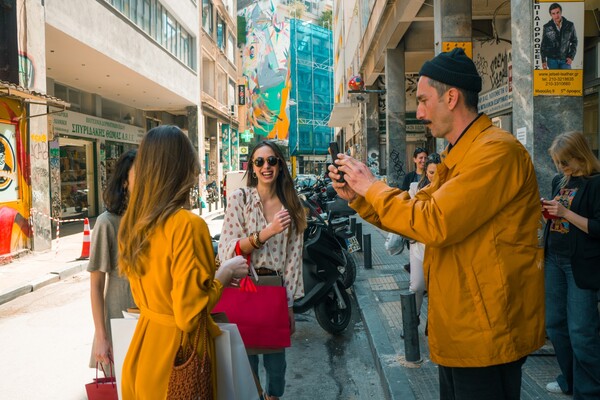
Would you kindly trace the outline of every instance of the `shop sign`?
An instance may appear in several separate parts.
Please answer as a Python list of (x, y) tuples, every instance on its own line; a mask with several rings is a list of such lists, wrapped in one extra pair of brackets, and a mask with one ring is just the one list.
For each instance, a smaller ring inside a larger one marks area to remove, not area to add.
[(479, 96), (478, 111), (485, 113), (489, 115), (512, 108), (512, 92), (509, 91), (509, 85), (505, 85), (498, 88), (487, 92)]
[(141, 128), (117, 122), (72, 111), (65, 111), (59, 113), (53, 114), (52, 125), (55, 134), (72, 136), (93, 139), (102, 139), (110, 141), (139, 144), (146, 132)]

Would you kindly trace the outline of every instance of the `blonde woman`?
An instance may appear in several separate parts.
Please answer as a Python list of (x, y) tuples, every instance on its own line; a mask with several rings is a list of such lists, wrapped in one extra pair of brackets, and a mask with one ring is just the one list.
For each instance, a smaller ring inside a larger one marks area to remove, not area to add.
[[(141, 144), (135, 164), (136, 180), (129, 206), (124, 216), (119, 233), (119, 251), (120, 269), (129, 279), (134, 299), (140, 310), (140, 317), (124, 362), (122, 376), (122, 393), (125, 400), (166, 398), (168, 383), (175, 355), (180, 343), (181, 331), (192, 335), (197, 329), (201, 312), (206, 308), (209, 312), (219, 299), (223, 288), (234, 278), (247, 276), (248, 267), (243, 257), (235, 257), (224, 263), (215, 275), (214, 253), (207, 225), (202, 219), (188, 210), (190, 189), (196, 184), (200, 170), (197, 153), (186, 135), (176, 126), (160, 126), (148, 131)], [(213, 365), (213, 395), (216, 399), (216, 389), (214, 341), (208, 340), (208, 349)], [(219, 329), (209, 316), (207, 323), (211, 339), (220, 334)], [(198, 354), (202, 354), (204, 348), (197, 348)], [(189, 335), (183, 335), (185, 345)]]
[(600, 284), (600, 163), (592, 152), (584, 135), (578, 132), (570, 132), (556, 136), (549, 151), (559, 173), (552, 181), (552, 200), (542, 200), (542, 207), (553, 217), (547, 221), (545, 232), (545, 276), (546, 330), (555, 350), (561, 373), (554, 382), (550, 382), (545, 388), (551, 393), (573, 393), (574, 399), (600, 399), (600, 320), (597, 307)]

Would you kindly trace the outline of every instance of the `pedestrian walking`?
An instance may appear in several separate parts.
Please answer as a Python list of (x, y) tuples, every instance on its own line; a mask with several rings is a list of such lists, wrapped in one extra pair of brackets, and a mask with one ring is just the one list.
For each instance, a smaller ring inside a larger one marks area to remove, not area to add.
[[(140, 317), (124, 362), (122, 371), (122, 395), (124, 400), (143, 399), (165, 399), (171, 373), (178, 348), (192, 342), (205, 309), (210, 311), (219, 299), (223, 288), (234, 279), (248, 275), (248, 266), (243, 257), (235, 257), (223, 263), (216, 273), (211, 238), (205, 221), (189, 210), (190, 189), (197, 183), (200, 170), (197, 153), (188, 137), (177, 126), (160, 126), (150, 130), (142, 140), (135, 163), (136, 184), (132, 192), (130, 203), (124, 215), (119, 232), (119, 264), (121, 272), (129, 279), (134, 299), (140, 310)], [(209, 337), (205, 344), (201, 340), (196, 350), (201, 358), (206, 347), (212, 364), (212, 395), (216, 400), (216, 361), (213, 338), (220, 335), (220, 329), (208, 315), (206, 321)]]
[(411, 200), (408, 193), (390, 187), (375, 178), (364, 164), (342, 153), (329, 169), (331, 178), (337, 180), (343, 171), (346, 183), (334, 182), (334, 187), (363, 218), (379, 227), (414, 239), (425, 244), (424, 270), (428, 295), (428, 335), (431, 360), (439, 364), (440, 399), (520, 399), (521, 367), (527, 355), (544, 344), (543, 251), (538, 247), (539, 195), (534, 168), (528, 152), (513, 135), (494, 126), (488, 116), (476, 112), (482, 81), (472, 60), (460, 48), (449, 52), (440, 54), (422, 66), (417, 87), (417, 116), (436, 138), (444, 138), (449, 142), (431, 184), (420, 191)]
[(95, 224), (91, 243), (90, 258), (87, 270), (90, 274), (90, 292), (92, 312), (95, 328), (90, 367), (94, 369), (99, 361), (101, 363), (106, 374), (115, 374), (109, 363), (113, 361), (112, 338), (110, 324), (110, 319), (123, 317), (122, 311), (135, 306), (128, 280), (120, 275), (118, 269), (118, 244), (117, 239), (120, 222), (126, 209), (134, 181), (134, 172), (133, 165), (137, 151), (131, 150), (123, 154), (116, 163), (113, 175), (111, 176), (103, 193), (103, 198), (106, 209), (97, 219)]
[(545, 270), (546, 330), (555, 350), (561, 373), (554, 382), (550, 382), (545, 388), (552, 393), (572, 393), (574, 399), (600, 399), (600, 318), (598, 312), (598, 292), (600, 281), (600, 161), (594, 156), (584, 135), (579, 132), (569, 132), (557, 136), (550, 147), (549, 152), (559, 172), (553, 179), (551, 200), (542, 199), (543, 207), (549, 217), (545, 229)]

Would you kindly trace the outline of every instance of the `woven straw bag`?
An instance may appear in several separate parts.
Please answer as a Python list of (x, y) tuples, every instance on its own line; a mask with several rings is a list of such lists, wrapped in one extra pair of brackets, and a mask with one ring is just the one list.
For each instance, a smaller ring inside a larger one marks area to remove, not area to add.
[[(200, 315), (198, 326), (194, 339), (193, 346), (189, 346), (189, 341), (185, 349), (183, 346), (183, 332), (181, 332), (181, 339), (179, 348), (175, 357), (168, 385), (167, 396), (168, 400), (213, 400), (212, 371), (211, 361), (208, 352), (208, 340), (207, 309), (205, 308)], [(200, 335), (202, 338), (203, 352), (201, 357), (197, 352)]]

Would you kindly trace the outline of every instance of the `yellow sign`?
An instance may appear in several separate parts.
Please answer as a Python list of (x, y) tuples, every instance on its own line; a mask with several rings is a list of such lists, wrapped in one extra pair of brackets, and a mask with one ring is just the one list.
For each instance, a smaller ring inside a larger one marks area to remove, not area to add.
[(468, 57), (473, 58), (473, 49), (472, 42), (442, 42), (442, 47), (441, 51), (444, 52), (448, 52), (454, 49), (455, 48), (462, 48), (465, 52), (465, 53)]
[(239, 149), (239, 154), (243, 155), (247, 155), (248, 153), (248, 146), (240, 146)]
[(534, 70), (534, 96), (544, 95), (549, 96), (582, 96), (583, 92), (583, 70)]

